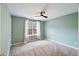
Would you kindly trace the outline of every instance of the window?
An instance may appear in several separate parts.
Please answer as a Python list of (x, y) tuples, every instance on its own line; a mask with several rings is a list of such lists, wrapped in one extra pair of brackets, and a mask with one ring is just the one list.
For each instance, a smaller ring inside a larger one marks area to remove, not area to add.
[(37, 22), (33, 21), (29, 21), (28, 24), (28, 35), (37, 34)]
[(33, 40), (33, 38), (40, 38), (40, 22), (38, 21), (34, 21), (26, 20), (25, 23), (25, 41), (28, 40)]

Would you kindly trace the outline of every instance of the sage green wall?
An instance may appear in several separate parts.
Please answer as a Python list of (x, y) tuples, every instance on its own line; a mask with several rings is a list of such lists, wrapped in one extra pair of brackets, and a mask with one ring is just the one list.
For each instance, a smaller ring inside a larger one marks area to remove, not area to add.
[(40, 29), (41, 39), (44, 40), (45, 38), (45, 21), (40, 21)]
[(1, 4), (1, 54), (4, 55), (9, 55), (10, 48), (11, 44), (11, 18), (8, 8), (6, 4)]
[[(24, 37), (25, 25), (25, 20), (29, 20), (22, 17), (12, 16), (12, 44), (17, 43), (24, 42)], [(45, 37), (45, 25), (44, 27), (45, 22), (43, 21), (39, 21), (40, 23), (40, 29), (41, 35), (41, 39), (44, 39)], [(32, 19), (32, 21), (33, 21), (33, 20)], [(35, 21), (35, 20), (34, 19), (34, 21)]]
[(17, 43), (24, 42), (24, 34), (25, 22), (25, 18), (20, 17), (12, 16), (12, 44)]
[(46, 38), (49, 40), (53, 40), (58, 42), (63, 43), (67, 45), (74, 46), (72, 47), (77, 47), (78, 45), (78, 13), (76, 13), (78, 12), (67, 15), (63, 16), (50, 20), (46, 21), (45, 26), (45, 30)]
[(0, 56), (1, 54), (1, 4), (0, 6)]
[[(79, 7), (78, 9), (78, 49), (79, 47)], [(79, 51), (78, 50), (78, 52), (79, 52)]]

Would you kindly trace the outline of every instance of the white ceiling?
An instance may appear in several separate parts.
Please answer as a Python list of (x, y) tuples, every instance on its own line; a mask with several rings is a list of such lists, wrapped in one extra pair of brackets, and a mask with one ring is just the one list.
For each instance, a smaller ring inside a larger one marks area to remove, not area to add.
[[(24, 17), (37, 20), (47, 20), (55, 18), (61, 16), (69, 14), (76, 12), (77, 12), (78, 6), (78, 4), (74, 3), (48, 3), (50, 4), (42, 3), (9, 3), (11, 4), (7, 4), (12, 15), (17, 16)], [(38, 12), (40, 12), (46, 4), (47, 6), (46, 15), (48, 15), (48, 19), (46, 19), (42, 17), (36, 17), (34, 16), (39, 16), (39, 14)]]

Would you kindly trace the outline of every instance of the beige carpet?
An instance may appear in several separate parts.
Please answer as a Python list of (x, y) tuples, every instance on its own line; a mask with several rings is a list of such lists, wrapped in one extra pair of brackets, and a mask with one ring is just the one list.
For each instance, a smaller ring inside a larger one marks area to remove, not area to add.
[(62, 45), (60, 45), (56, 43), (49, 41), (45, 40), (42, 40), (38, 41), (32, 42), (25, 44), (14, 45), (11, 47), (10, 56), (77, 56), (78, 52), (77, 54), (78, 51), (72, 48), (66, 47)]

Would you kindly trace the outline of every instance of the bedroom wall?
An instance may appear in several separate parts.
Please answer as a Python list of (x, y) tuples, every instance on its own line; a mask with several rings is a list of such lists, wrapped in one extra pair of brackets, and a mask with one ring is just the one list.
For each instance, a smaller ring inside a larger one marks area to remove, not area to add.
[[(23, 17), (12, 16), (12, 44), (23, 42), (24, 42), (24, 33), (25, 29), (24, 31), (25, 27), (25, 18)], [(44, 27), (45, 22), (44, 21), (40, 21), (40, 27), (41, 25), (40, 29), (41, 33), (40, 32), (41, 36), (41, 39), (44, 39), (45, 37), (45, 25)], [(28, 20), (27, 18), (26, 20)], [(33, 21), (33, 20), (32, 19), (32, 21)]]
[(40, 32), (41, 36), (41, 39), (44, 40), (45, 38), (45, 21), (40, 21), (40, 28), (41, 34)]
[(0, 6), (0, 56), (1, 54), (1, 4)]
[[(79, 5), (78, 7), (78, 49), (79, 47)], [(79, 52), (79, 51), (78, 50), (78, 52)]]
[(25, 22), (25, 18), (20, 17), (12, 16), (12, 44), (23, 42), (24, 42), (24, 32)]
[(76, 47), (77, 49), (78, 43), (78, 13), (76, 13), (78, 12), (67, 15), (63, 16), (53, 19), (46, 21), (45, 26), (45, 32), (46, 36), (45, 34), (46, 38), (47, 39), (53, 41), (53, 40), (64, 44), (67, 45), (74, 47)]
[(6, 4), (1, 4), (1, 33), (0, 31), (1, 35), (1, 55), (9, 55), (10, 48), (11, 44), (11, 16), (8, 8)]

